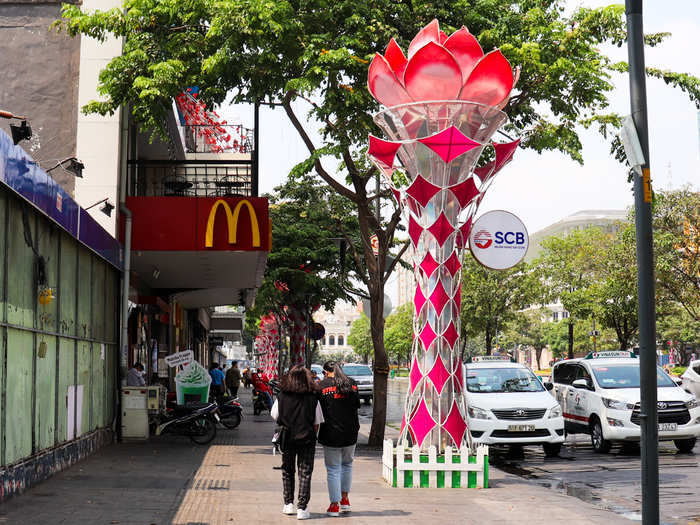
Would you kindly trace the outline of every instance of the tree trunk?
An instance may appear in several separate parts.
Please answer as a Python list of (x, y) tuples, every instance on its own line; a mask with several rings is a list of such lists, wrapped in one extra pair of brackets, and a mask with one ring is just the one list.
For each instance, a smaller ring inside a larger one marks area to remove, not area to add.
[(486, 346), (486, 355), (488, 356), (492, 355), (492, 335), (490, 329), (490, 323), (486, 328), (485, 342)]
[(388, 358), (383, 340), (384, 330), (383, 304), (384, 300), (383, 285), (370, 288), (371, 320), (371, 332), (374, 348), (374, 364), (373, 368), (374, 376), (373, 413), (372, 423), (368, 441), (369, 446), (378, 447), (382, 446), (384, 438), (387, 408), (387, 387), (389, 370), (388, 363)]
[(535, 354), (537, 366), (537, 370), (541, 370), (541, 359), (543, 348), (536, 348), (535, 350)]
[(568, 359), (574, 359), (574, 326), (572, 318), (570, 316), (568, 326)]

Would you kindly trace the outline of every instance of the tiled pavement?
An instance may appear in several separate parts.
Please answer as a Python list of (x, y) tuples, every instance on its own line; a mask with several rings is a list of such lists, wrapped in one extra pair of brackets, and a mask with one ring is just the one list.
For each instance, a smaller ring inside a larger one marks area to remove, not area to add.
[[(245, 408), (242, 425), (236, 430), (220, 429), (216, 440), (208, 447), (193, 446), (187, 438), (170, 437), (153, 439), (147, 443), (114, 445), (0, 506), (0, 524), (143, 525), (201, 525), (291, 523), (296, 519), (281, 514), (281, 472), (272, 468), (280, 464), (280, 456), (272, 456), (270, 442), (273, 425), (268, 416), (253, 416), (246, 390), (242, 395)], [(354, 512), (339, 518), (328, 518), (325, 513), (328, 502), (321, 449), (317, 449), (310, 510), (315, 524), (342, 522), (357, 524), (480, 524), (564, 523), (568, 525), (631, 524), (628, 520), (609, 512), (494, 469), (490, 470), (491, 488), (483, 490), (417, 489), (391, 489), (381, 479), (380, 452), (360, 445), (356, 458), (351, 500)]]

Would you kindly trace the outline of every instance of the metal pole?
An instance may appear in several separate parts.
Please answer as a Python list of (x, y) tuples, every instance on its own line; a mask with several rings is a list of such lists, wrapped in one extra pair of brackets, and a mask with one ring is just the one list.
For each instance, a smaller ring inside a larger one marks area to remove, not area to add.
[(638, 281), (641, 408), (640, 420), (641, 428), (642, 524), (647, 525), (659, 525), (658, 433), (657, 410), (656, 349), (655, 324), (654, 281), (651, 203), (652, 199), (651, 188), (646, 97), (642, 0), (626, 0), (626, 6), (631, 113), (646, 162), (642, 167), (642, 175), (635, 174), (634, 179), (637, 267)]
[(251, 192), (253, 197), (258, 197), (259, 191), (259, 114), (260, 104), (257, 100), (254, 105), (254, 134), (253, 157), (253, 176)]

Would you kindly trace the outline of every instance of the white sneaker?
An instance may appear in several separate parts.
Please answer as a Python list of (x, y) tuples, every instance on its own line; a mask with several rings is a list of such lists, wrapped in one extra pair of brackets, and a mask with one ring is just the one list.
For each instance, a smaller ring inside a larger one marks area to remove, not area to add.
[(283, 508), (282, 513), (288, 515), (292, 515), (296, 513), (296, 509), (294, 503), (288, 503), (290, 504), (285, 504)]
[(310, 512), (306, 509), (298, 509), (297, 512), (297, 520), (305, 520), (310, 518), (311, 516)]

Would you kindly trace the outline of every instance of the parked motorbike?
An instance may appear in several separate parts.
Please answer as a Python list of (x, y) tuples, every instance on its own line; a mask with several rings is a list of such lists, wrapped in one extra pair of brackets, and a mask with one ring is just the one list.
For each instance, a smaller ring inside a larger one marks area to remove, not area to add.
[(220, 419), (220, 423), (225, 427), (229, 429), (233, 429), (240, 425), (242, 418), (242, 407), (238, 399), (227, 396), (224, 396), (217, 401), (218, 405), (218, 412)]
[(203, 445), (212, 441), (216, 435), (216, 423), (219, 419), (217, 403), (191, 403), (193, 404), (169, 406), (165, 413), (154, 416), (152, 423), (155, 427), (154, 435), (171, 434), (188, 436), (194, 443)]
[(255, 416), (265, 411), (271, 410), (266, 401), (266, 397), (264, 393), (254, 388), (252, 394), (253, 412)]

